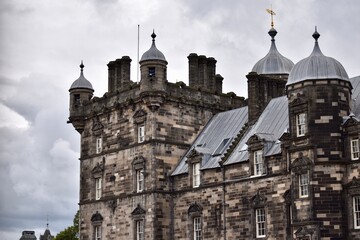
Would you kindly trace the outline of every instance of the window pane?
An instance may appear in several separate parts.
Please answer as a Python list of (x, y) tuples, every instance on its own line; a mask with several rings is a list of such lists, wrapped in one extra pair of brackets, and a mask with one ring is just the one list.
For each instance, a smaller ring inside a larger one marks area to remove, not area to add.
[(193, 166), (193, 187), (198, 187), (200, 184), (200, 163), (194, 163)]
[(262, 152), (261, 150), (259, 151), (255, 151), (254, 154), (254, 174), (255, 176), (262, 175), (263, 173), (263, 159)]
[(137, 192), (139, 192), (143, 191), (144, 187), (144, 178), (143, 169), (139, 170), (137, 170), (136, 173), (136, 180), (137, 188)]
[(309, 174), (307, 173), (303, 174), (300, 174), (299, 177), (299, 191), (300, 197), (307, 197), (309, 193)]
[(352, 139), (351, 142), (351, 158), (352, 160), (356, 160), (359, 159), (359, 141), (356, 137), (356, 139)]
[(194, 240), (200, 240), (201, 238), (201, 218), (199, 217), (195, 217), (193, 220), (194, 236)]
[(100, 137), (99, 136), (96, 140), (96, 153), (101, 153), (102, 151), (102, 138)]
[(95, 199), (97, 200), (101, 198), (102, 188), (102, 178), (96, 178), (95, 181)]
[(145, 127), (143, 126), (139, 126), (138, 129), (138, 142), (140, 143), (144, 142), (145, 138)]
[(300, 113), (302, 114), (298, 114), (296, 118), (297, 118), (296, 120), (297, 136), (304, 136), (306, 132), (306, 117), (305, 113)]
[(360, 229), (360, 196), (357, 196), (353, 197), (353, 207), (354, 223), (354, 228), (359, 229)]
[(263, 208), (258, 208), (260, 209), (256, 209), (256, 217), (255, 215), (256, 221), (256, 237), (265, 237), (265, 209)]
[(136, 221), (136, 239), (139, 240), (143, 240), (144, 238), (144, 221), (142, 220), (138, 220), (140, 221)]

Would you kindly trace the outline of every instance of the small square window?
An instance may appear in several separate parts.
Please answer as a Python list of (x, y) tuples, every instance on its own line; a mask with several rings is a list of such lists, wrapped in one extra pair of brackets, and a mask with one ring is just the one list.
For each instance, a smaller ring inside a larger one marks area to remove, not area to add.
[(306, 115), (305, 113), (301, 113), (296, 116), (296, 121), (297, 135), (298, 137), (305, 136), (306, 130)]
[(193, 187), (199, 187), (200, 185), (200, 162), (196, 163), (195, 162), (192, 166), (193, 173), (192, 176), (193, 183)]
[(148, 76), (151, 77), (155, 77), (155, 67), (149, 67), (148, 70)]
[(141, 143), (145, 141), (145, 126), (143, 125), (141, 126), (139, 126), (138, 129), (138, 143)]
[(354, 228), (356, 229), (360, 229), (360, 196), (354, 196), (353, 199), (353, 208), (354, 224)]
[(254, 175), (257, 176), (263, 175), (264, 171), (264, 167), (263, 154), (262, 150), (259, 150), (254, 152)]
[(359, 140), (358, 138), (354, 138), (352, 139), (351, 140), (351, 160), (358, 160), (359, 158)]

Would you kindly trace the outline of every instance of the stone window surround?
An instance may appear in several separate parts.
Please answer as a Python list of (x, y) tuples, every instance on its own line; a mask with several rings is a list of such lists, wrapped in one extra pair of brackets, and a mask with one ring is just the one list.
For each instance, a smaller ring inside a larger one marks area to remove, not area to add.
[[(290, 124), (292, 136), (295, 137), (300, 138), (305, 137), (308, 133), (308, 122), (309, 124), (308, 117), (308, 101), (303, 92), (299, 93), (298, 92), (296, 98), (292, 100), (289, 104), (289, 110)], [(305, 131), (304, 135), (299, 136), (298, 133), (298, 126), (297, 122), (299, 114), (305, 114)]]
[[(294, 187), (295, 198), (308, 198), (312, 195), (311, 180), (312, 172), (312, 168), (313, 162), (308, 157), (304, 156), (302, 152), (299, 152), (299, 156), (291, 163), (290, 168), (293, 173), (292, 175), (293, 189)], [(300, 176), (303, 174), (308, 174), (308, 195), (301, 196), (300, 191)]]
[[(250, 176), (257, 176), (255, 177), (266, 175), (267, 173), (267, 165), (264, 154), (264, 144), (263, 139), (262, 139), (255, 134), (256, 135), (251, 136), (247, 142), (245, 143), (248, 145), (249, 157), (249, 162)], [(255, 163), (255, 153), (259, 151), (263, 152), (262, 153), (262, 174), (256, 174)]]
[(354, 207), (354, 197), (360, 197), (360, 178), (353, 177), (353, 179), (347, 184), (346, 185), (346, 197), (347, 201), (346, 201), (348, 216), (349, 229), (355, 231), (360, 231), (360, 225), (358, 228), (355, 224)]
[[(266, 238), (267, 227), (266, 223), (267, 209), (267, 198), (262, 194), (258, 191), (257, 191), (256, 195), (251, 198), (251, 215), (252, 223), (251, 225), (253, 229), (252, 230), (254, 239), (262, 239)], [(265, 217), (264, 223), (265, 221), (264, 227), (264, 231), (265, 235), (259, 235), (258, 232), (258, 228), (257, 213), (259, 209), (263, 209), (264, 211), (264, 219)]]
[(195, 224), (195, 219), (199, 219), (201, 228), (200, 239), (202, 239), (202, 228), (203, 224), (202, 213), (203, 208), (196, 202), (192, 204), (191, 204), (188, 210), (188, 227), (189, 239), (197, 240), (200, 238), (195, 238), (195, 227), (194, 222)]
[(132, 220), (133, 226), (133, 239), (138, 240), (143, 240), (138, 238), (138, 231), (137, 226), (138, 228), (138, 223), (141, 221), (143, 225), (143, 239), (145, 239), (145, 219), (146, 211), (138, 204), (136, 208), (132, 211), (131, 215), (133, 222)]
[(135, 138), (137, 143), (143, 143), (146, 139), (145, 140), (146, 132), (146, 125), (147, 113), (145, 110), (141, 109), (138, 109), (133, 116), (135, 132)]
[[(105, 158), (103, 158), (103, 163), (97, 162), (95, 166), (91, 171), (93, 179), (93, 186), (94, 192), (92, 196), (93, 196), (95, 200), (97, 200), (101, 199), (102, 195), (103, 176), (104, 172), (104, 164)], [(100, 185), (98, 185), (98, 182), (100, 178)], [(98, 192), (99, 191), (101, 192)]]
[[(102, 226), (103, 218), (101, 214), (97, 211), (96, 212), (96, 213), (92, 215), (91, 220), (93, 228), (93, 239), (97, 240), (101, 240), (102, 238)], [(100, 231), (100, 236), (98, 236), (98, 234)]]

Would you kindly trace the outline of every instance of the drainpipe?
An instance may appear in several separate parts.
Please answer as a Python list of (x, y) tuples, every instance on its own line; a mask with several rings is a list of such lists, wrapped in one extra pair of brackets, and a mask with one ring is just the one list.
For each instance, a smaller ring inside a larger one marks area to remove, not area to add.
[(223, 238), (224, 240), (228, 239), (226, 237), (226, 184), (225, 171), (225, 167), (222, 162), (221, 160), (218, 162), (221, 168), (222, 172), (222, 187), (223, 191), (222, 198), (222, 202), (223, 220)]

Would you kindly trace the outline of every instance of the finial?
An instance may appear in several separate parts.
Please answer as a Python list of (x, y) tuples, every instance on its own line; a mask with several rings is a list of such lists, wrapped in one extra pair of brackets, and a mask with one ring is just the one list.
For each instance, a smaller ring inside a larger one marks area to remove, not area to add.
[(266, 10), (271, 16), (271, 28), (275, 27), (274, 26), (273, 16), (277, 14), (272, 10), (272, 4), (270, 9), (266, 9)]
[(277, 31), (273, 28), (271, 28), (268, 33), (270, 35), (272, 39), (271, 41), (275, 41), (275, 39), (274, 39), (277, 34)]
[(152, 32), (151, 36), (153, 39), (153, 41), (155, 41), (156, 35), (154, 31), (154, 28), (153, 30), (153, 34)]
[(317, 42), (319, 37), (320, 37), (320, 35), (317, 31), (317, 26), (315, 26), (315, 32), (312, 34), (314, 35), (312, 35), (316, 42)]
[(80, 65), (81, 71), (82, 72), (84, 67), (83, 60), (82, 60)]

